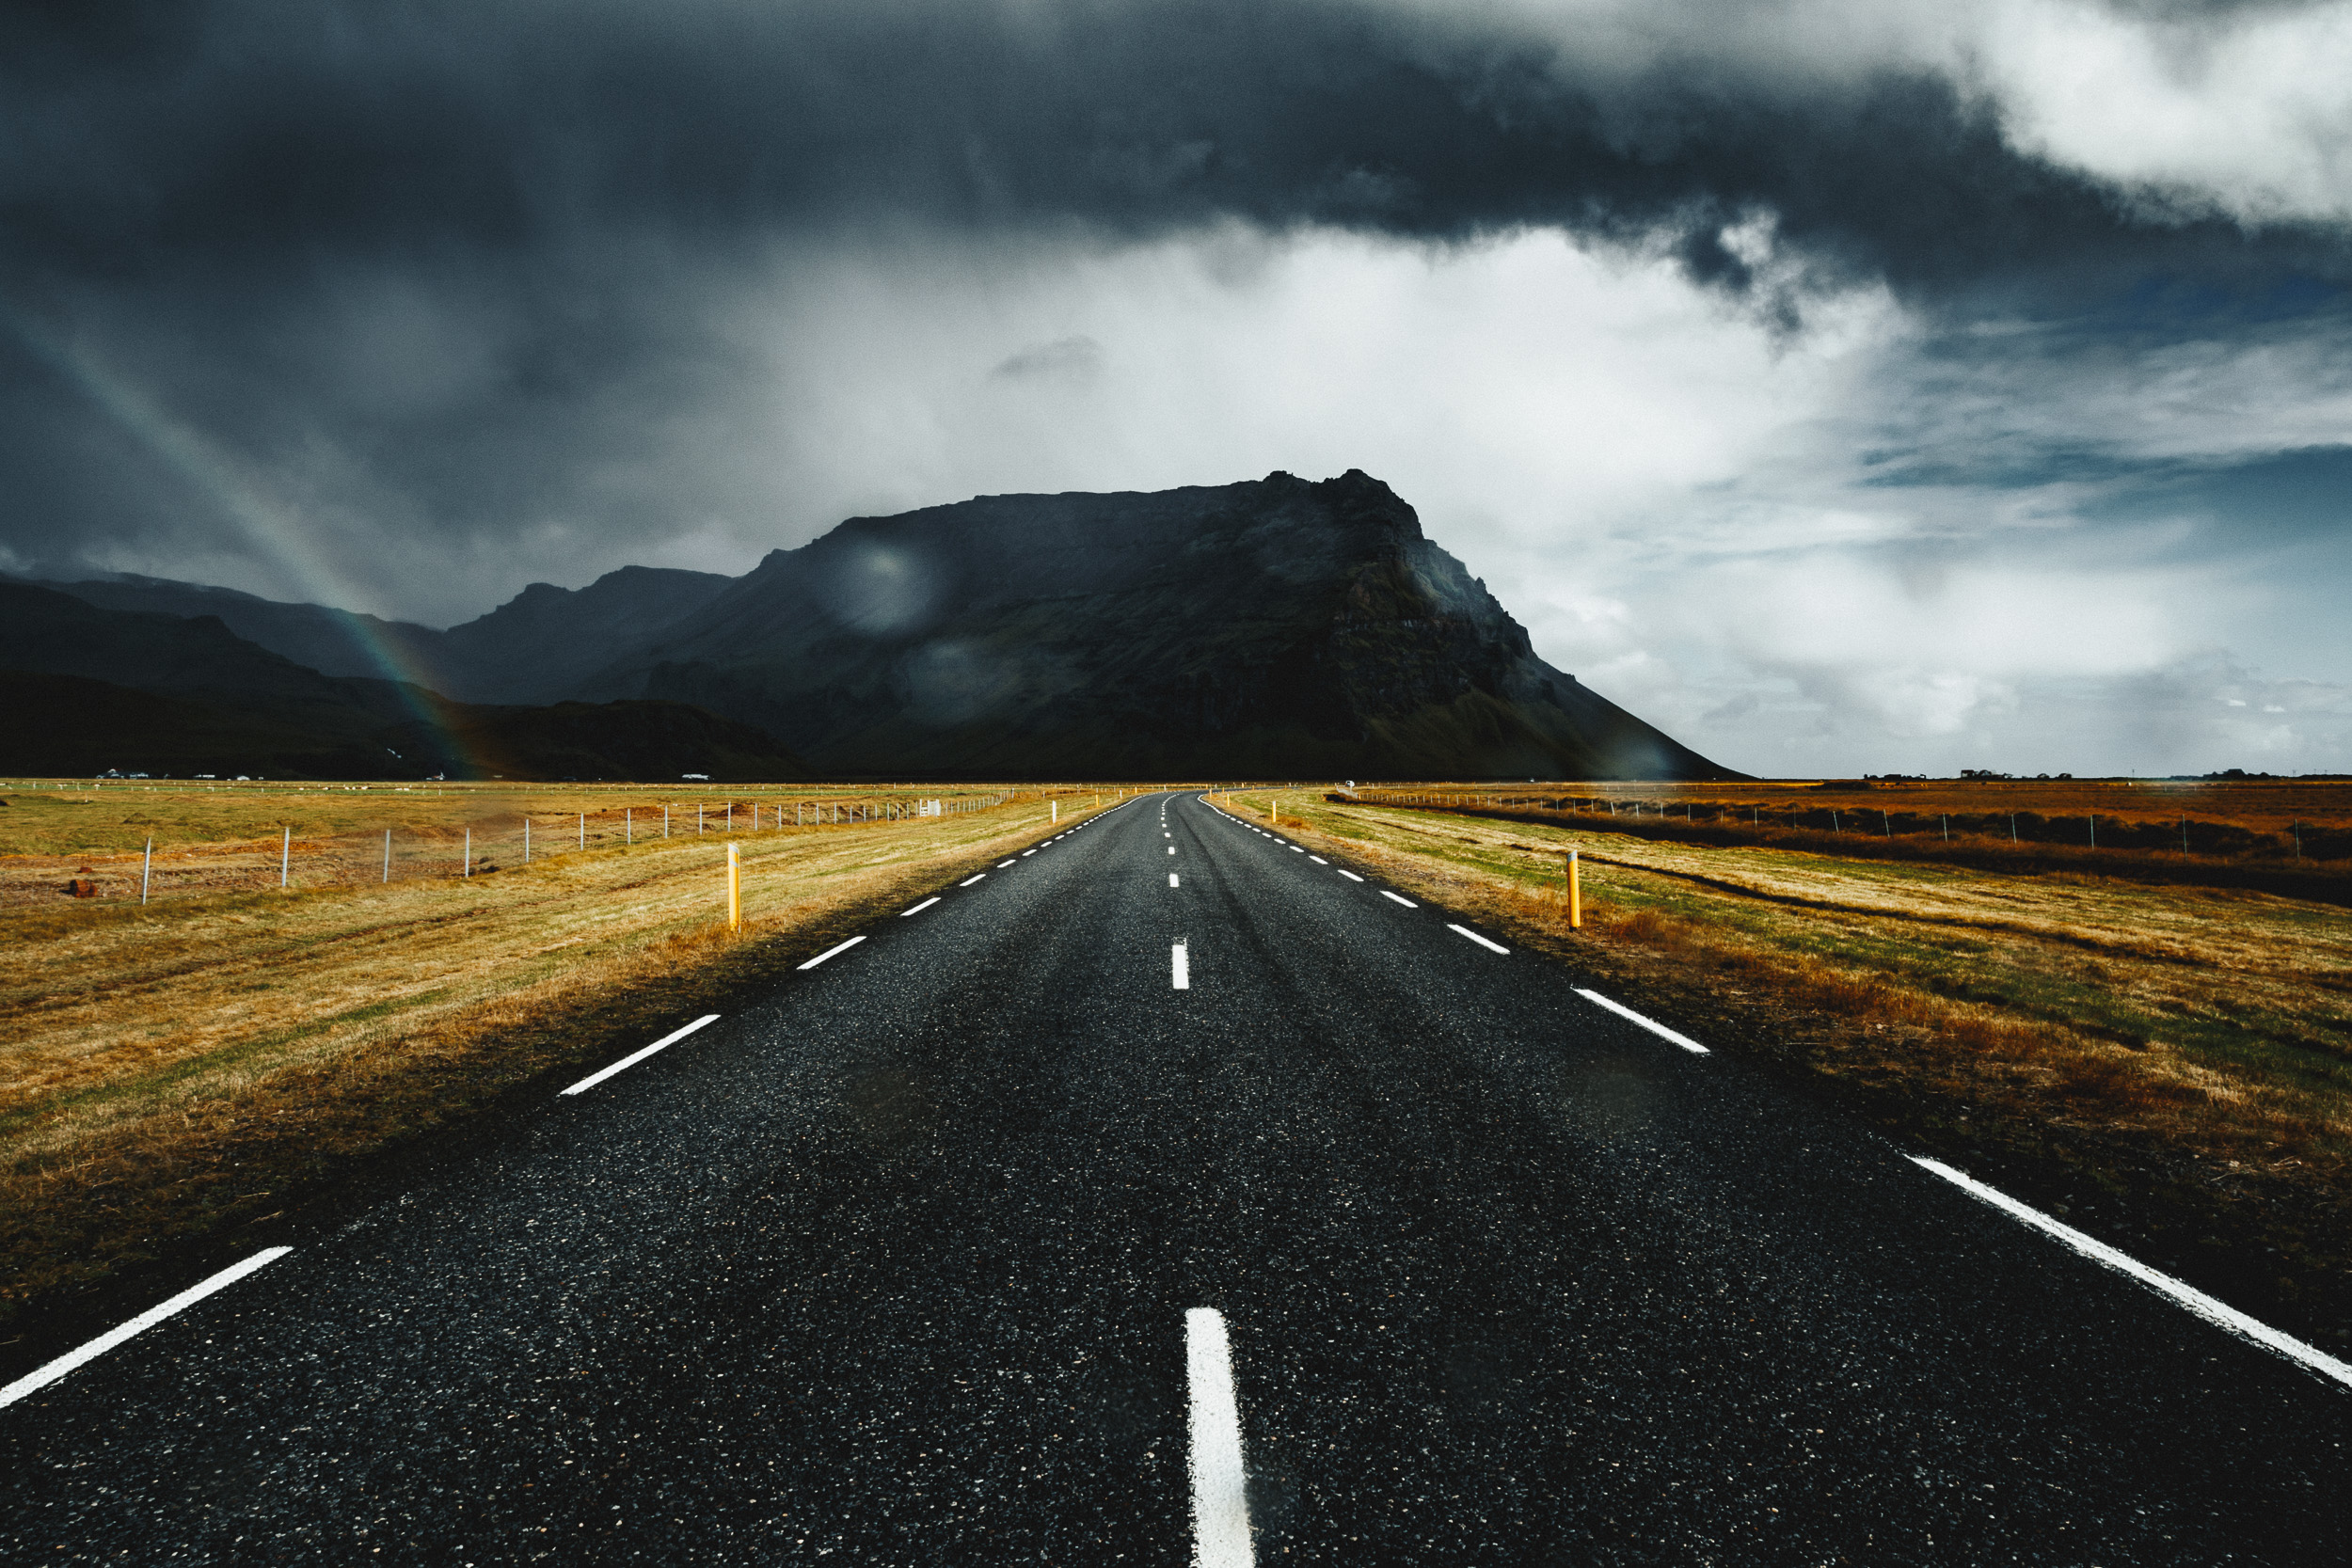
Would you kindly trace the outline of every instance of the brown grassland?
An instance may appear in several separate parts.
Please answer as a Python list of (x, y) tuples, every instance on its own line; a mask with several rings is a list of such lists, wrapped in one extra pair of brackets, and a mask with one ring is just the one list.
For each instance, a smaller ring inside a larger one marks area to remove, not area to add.
[[(2064, 868), (2015, 872), (1882, 856), (1868, 847), (1688, 842), (1613, 831), (1604, 816), (1383, 807), (1304, 791), (1242, 791), (1236, 803), (1261, 816), (1278, 800), (1285, 826), (1573, 963), (1629, 1003), (1858, 1112), (1915, 1148), (1947, 1155), (2259, 1314), (2339, 1349), (2352, 1338), (2352, 923), (2340, 884), (2312, 897)], [(2347, 789), (2337, 784), (2277, 807), (2305, 820), (2343, 819)], [(1563, 863), (1572, 846), (1581, 858), (1585, 925), (1567, 929)]]
[[(527, 867), (480, 874), (277, 890), (274, 837), (268, 887), (138, 904), (135, 895), (45, 899), (0, 910), (9, 960), (0, 979), (0, 1345), (29, 1305), (66, 1303), (197, 1240), (259, 1243), (295, 1209), (363, 1173), (388, 1150), (458, 1129), (522, 1086), (602, 1060), (782, 972), (855, 926), (1048, 831), (1045, 794), (1033, 786), (991, 808), (857, 825), (742, 832), (744, 927), (724, 926), (723, 833), (543, 852)], [(482, 814), (481, 795), (385, 799), (317, 788), (197, 801), (184, 793), (142, 795), (151, 816), (222, 833), (232, 847), (277, 817), (294, 816), (307, 833), (390, 824), (420, 833)], [(487, 802), (557, 818), (584, 808), (580, 792), (552, 788)], [(1116, 800), (1114, 789), (1052, 790), (1065, 825)]]
[[(35, 781), (0, 790), (0, 905), (52, 903), (68, 881), (83, 881), (101, 898), (137, 898), (144, 872), (151, 871), (151, 899), (277, 888), (288, 832), (293, 884), (309, 888), (381, 882), (389, 847), (390, 879), (455, 874), (469, 847), (479, 869), (520, 865), (528, 818), (535, 855), (734, 832), (796, 818), (913, 811), (916, 800), (942, 800), (951, 816), (1016, 793), (1035, 798), (1036, 786), (965, 784), (927, 788), (700, 784), (321, 784)], [(142, 863), (151, 840), (152, 867)]]

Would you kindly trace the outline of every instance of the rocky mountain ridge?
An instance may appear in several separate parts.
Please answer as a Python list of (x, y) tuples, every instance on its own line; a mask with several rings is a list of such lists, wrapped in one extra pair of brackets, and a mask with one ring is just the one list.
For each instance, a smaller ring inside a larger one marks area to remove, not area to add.
[(853, 517), (805, 546), (772, 552), (741, 578), (625, 567), (579, 591), (536, 584), (489, 614), (444, 632), (148, 579), (89, 587), (91, 597), (158, 609), (175, 594), (293, 659), (334, 635), (401, 648), (442, 695), (535, 703), (649, 701), (686, 705), (758, 731), (822, 770), (855, 777), (1712, 778), (1728, 772), (1541, 660), (1524, 630), (1460, 562), (1423, 536), (1414, 510), (1376, 479), (1353, 470), (1319, 483), (1279, 472), (1258, 481), (1146, 493), (993, 496), (887, 517)]

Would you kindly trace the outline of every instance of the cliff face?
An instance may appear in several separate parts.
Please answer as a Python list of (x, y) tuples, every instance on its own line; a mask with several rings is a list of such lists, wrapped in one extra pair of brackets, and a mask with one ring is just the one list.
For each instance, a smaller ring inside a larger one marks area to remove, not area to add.
[(1422, 538), (1414, 511), (1379, 482), (1355, 470), (1319, 484), (1278, 473), (1259, 482), (1145, 494), (990, 497), (887, 518), (854, 518), (800, 550), (778, 552), (653, 641), (608, 664), (571, 693), (596, 700), (650, 696), (691, 703), (765, 728), (819, 768), (850, 773), (964, 776), (1720, 777), (1724, 770), (1534, 657), (1525, 632), (1454, 558)]

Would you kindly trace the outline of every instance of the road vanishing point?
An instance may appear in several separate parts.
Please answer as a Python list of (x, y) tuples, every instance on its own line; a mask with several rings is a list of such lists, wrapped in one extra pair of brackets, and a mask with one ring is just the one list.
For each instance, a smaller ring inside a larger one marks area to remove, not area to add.
[(330, 1233), (227, 1267), (0, 1390), (0, 1558), (11, 1562), (1254, 1563), (2318, 1563), (2352, 1558), (2352, 1370), (2149, 1272), (1593, 991), (1566, 966), (1189, 795), (1145, 795), (818, 951), (755, 1004), (644, 1042)]

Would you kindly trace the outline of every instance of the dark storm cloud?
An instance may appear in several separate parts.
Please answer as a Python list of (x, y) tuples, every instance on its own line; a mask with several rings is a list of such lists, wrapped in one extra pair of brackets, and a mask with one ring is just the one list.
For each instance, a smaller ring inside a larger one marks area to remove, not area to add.
[[(709, 518), (755, 519), (770, 501), (723, 470), (773, 435), (757, 411), (778, 346), (745, 340), (746, 301), (837, 236), (959, 263), (991, 243), (1074, 252), (1196, 232), (1343, 230), (1441, 245), (1536, 227), (1660, 260), (1786, 329), (1821, 294), (1877, 282), (1948, 324), (1985, 310), (2046, 318), (2123, 311), (2140, 337), (2216, 334), (2228, 312), (2335, 310), (2352, 269), (2341, 230), (2312, 222), (2244, 228), (2021, 152), (1994, 100), (1901, 50), (1816, 69), (1723, 41), (1755, 8), (1661, 8), (1676, 24), (1628, 46), (1623, 21), (1546, 33), (1501, 9), (1334, 4), (744, 3), (16, 5), (0, 23), (0, 552), (56, 569), (108, 557), (191, 574), (232, 557), (282, 571), (242, 585), (303, 596), (365, 584), (387, 612), (471, 611), (541, 573), (581, 581)], [(1121, 361), (1073, 320), (1009, 344), (975, 330), (973, 378), (999, 387), (1084, 385)], [(2123, 9), (2193, 33), (2239, 8), (2151, 0)]]
[(791, 226), (893, 216), (967, 228), (1071, 223), (1137, 234), (1231, 216), (1267, 226), (1334, 225), (1442, 241), (1528, 224), (1672, 246), (1693, 276), (1737, 292), (1752, 283), (1750, 266), (1716, 237), (1725, 222), (1765, 211), (1824, 278), (1884, 277), (1906, 291), (1939, 293), (2019, 276), (2112, 286), (2120, 277), (2185, 272), (2225, 281), (2291, 270), (2340, 281), (2347, 269), (2340, 235), (2137, 217), (2112, 191), (2010, 150), (1994, 110), (1924, 69), (1796, 81), (1732, 60), (1665, 55), (1624, 69), (1497, 24), (1330, 5), (763, 5), (679, 2), (657, 6), (269, 5), (19, 9), (0, 43), (12, 148), (0, 180), (15, 285), (50, 274), (127, 280), (202, 263), (305, 269), (353, 256), (430, 266), (446, 247), (532, 256), (648, 228), (703, 246)]

